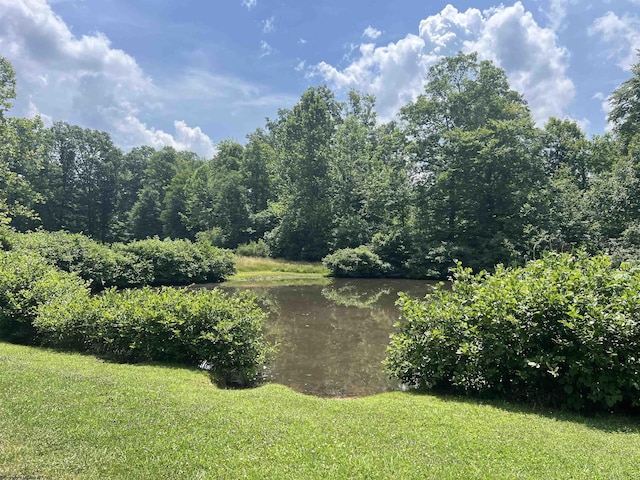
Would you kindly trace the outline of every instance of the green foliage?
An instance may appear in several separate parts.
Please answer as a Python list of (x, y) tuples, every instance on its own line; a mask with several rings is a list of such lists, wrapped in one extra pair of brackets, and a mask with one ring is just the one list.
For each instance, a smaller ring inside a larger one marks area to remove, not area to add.
[(43, 189), (48, 204), (41, 211), (45, 228), (52, 230), (67, 230), (75, 233), (80, 232), (104, 242), (112, 240), (110, 228), (115, 215), (116, 199), (119, 188), (119, 176), (122, 153), (113, 143), (108, 133), (79, 127), (62, 122), (55, 122), (51, 129), (51, 144), (44, 155), (42, 171), (33, 177), (33, 181), (40, 183), (39, 177), (46, 175), (46, 184)]
[(330, 271), (332, 276), (339, 277), (366, 278), (372, 278), (385, 276), (391, 269), (390, 265), (382, 261), (378, 255), (372, 252), (366, 246), (362, 246), (355, 248), (349, 248), (341, 249), (327, 256), (323, 259), (323, 263)]
[(159, 192), (151, 187), (146, 187), (141, 190), (139, 198), (134, 204), (129, 214), (129, 229), (134, 238), (141, 239), (162, 234), (162, 224), (160, 220), (161, 212), (161, 201)]
[(498, 266), (493, 276), (483, 272), (476, 275), (460, 265), (454, 270), (452, 290), (441, 289), (424, 301), (415, 301), (404, 297), (400, 302), (404, 317), (399, 332), (392, 337), (386, 361), (387, 372), (405, 383), (417, 388), (443, 388), (471, 394), (493, 395), (580, 410), (637, 407), (640, 403), (640, 361), (638, 355), (640, 351), (640, 302), (640, 269), (626, 264), (614, 269), (608, 256), (589, 257), (583, 252), (575, 254), (548, 254), (522, 268), (509, 269)]
[(332, 222), (329, 172), (331, 160), (331, 143), (336, 127), (341, 122), (340, 107), (331, 91), (327, 87), (309, 88), (290, 112), (282, 111), (276, 134), (281, 149), (280, 153), (282, 157), (281, 168), (281, 201), (283, 208), (280, 225), (272, 231), (270, 236), (272, 252), (275, 256), (299, 260), (319, 260), (328, 253)]
[(215, 282), (220, 281), (234, 273), (234, 259), (231, 251), (218, 248), (207, 242), (198, 242), (194, 243), (185, 239), (174, 240), (168, 239), (161, 240), (156, 237), (152, 238), (114, 246), (116, 250), (135, 255), (141, 261), (151, 265), (152, 275), (151, 285), (174, 285), (196, 283)]
[(14, 249), (26, 252), (35, 252), (52, 265), (66, 272), (74, 272), (89, 283), (94, 291), (114, 286), (120, 288), (147, 285), (175, 285), (221, 281), (234, 273), (234, 258), (231, 251), (218, 248), (205, 241), (194, 243), (188, 240), (161, 240), (156, 238), (132, 242), (128, 244), (115, 244), (111, 247), (97, 242), (81, 234), (73, 234), (65, 232), (49, 232), (39, 231), (25, 234), (14, 233), (7, 236), (8, 242)]
[(0, 57), (0, 119), (4, 118), (4, 113), (12, 107), (12, 101), (16, 96), (16, 84), (15, 71), (9, 61), (5, 57)]
[(257, 241), (239, 245), (235, 250), (236, 255), (255, 257), (270, 257), (270, 250), (268, 244), (262, 239), (257, 240)]
[(70, 294), (88, 296), (88, 290), (84, 282), (75, 275), (60, 271), (46, 262), (46, 260), (36, 254), (12, 251), (8, 252), (0, 251), (0, 338), (14, 342), (27, 343), (34, 343), (36, 339), (36, 331), (33, 326), (40, 306)]
[(526, 103), (520, 94), (510, 89), (505, 72), (488, 61), (479, 61), (476, 54), (460, 54), (454, 57), (444, 58), (430, 68), (425, 87), (425, 93), (400, 111), (406, 123), (407, 149), (411, 152), (412, 176), (415, 186), (414, 230), (418, 245), (413, 263), (419, 265), (421, 270), (442, 270), (437, 263), (429, 264), (434, 255), (429, 252), (446, 245), (450, 253), (438, 257), (454, 256), (476, 269), (491, 268), (498, 262), (511, 262), (511, 257), (522, 253), (525, 227), (522, 210), (545, 182), (536, 130)]
[[(588, 138), (575, 122), (550, 118), (543, 129), (536, 128), (523, 95), (511, 89), (505, 71), (474, 53), (460, 54), (436, 61), (425, 78), (424, 93), (400, 109), (399, 121), (379, 122), (374, 96), (351, 91), (346, 102), (339, 102), (327, 87), (309, 88), (290, 110), (279, 110), (276, 118), (249, 135), (246, 147), (233, 140), (222, 141), (213, 160), (167, 147), (157, 151), (144, 145), (125, 154), (113, 144), (108, 134), (60, 122), (46, 129), (41, 120), (5, 117), (16, 93), (14, 67), (0, 57), (0, 219), (22, 232), (39, 228), (80, 232), (104, 243), (150, 238), (201, 238), (218, 247), (231, 248), (264, 238), (273, 257), (315, 261), (338, 249), (367, 245), (393, 268), (385, 275), (444, 278), (456, 259), (477, 271), (493, 269), (495, 264), (520, 264), (544, 250), (565, 250), (579, 245), (591, 252), (603, 251), (636, 261), (639, 253), (621, 237), (634, 222), (640, 221), (638, 190), (640, 155), (640, 63), (631, 67), (632, 76), (611, 94), (613, 133)], [(146, 282), (134, 274), (112, 280), (104, 272), (93, 288)], [(192, 274), (183, 274), (181, 282), (189, 282)]]
[(392, 268), (392, 274), (405, 274), (407, 263), (411, 254), (411, 243), (405, 229), (396, 228), (387, 232), (377, 232), (371, 240), (371, 251), (379, 256), (382, 261), (389, 264)]
[[(262, 322), (266, 315), (249, 295), (228, 296), (221, 291), (164, 289), (156, 290), (148, 289), (119, 291), (110, 289), (99, 295), (91, 296), (88, 285), (75, 274), (63, 272), (32, 250), (0, 252), (0, 339), (23, 343), (35, 343), (90, 352), (121, 361), (135, 361), (154, 360), (196, 364), (205, 360), (221, 381), (243, 385), (249, 384), (258, 374), (269, 348), (262, 336)], [(232, 264), (232, 254), (204, 244), (197, 247), (207, 261), (208, 273), (220, 272)], [(77, 257), (55, 258), (60, 262), (68, 262), (66, 267), (75, 268)], [(67, 234), (72, 240), (78, 236)]]
[(267, 315), (248, 293), (230, 296), (220, 290), (181, 290), (172, 288), (152, 289), (147, 287), (137, 290), (118, 291), (111, 289), (101, 295), (92, 297), (67, 295), (42, 306), (35, 324), (44, 345), (87, 351), (114, 360), (126, 362), (158, 361), (196, 365), (205, 361), (221, 381), (246, 386), (257, 378), (269, 348), (262, 335), (262, 323)]
[(219, 231), (219, 237), (216, 241), (217, 245), (228, 248), (234, 248), (248, 238), (250, 215), (245, 178), (239, 170), (242, 156), (242, 145), (230, 142), (224, 142), (219, 153), (214, 159), (198, 168), (185, 183), (184, 192), (184, 217), (186, 226), (193, 232), (208, 231)]
[(11, 241), (13, 248), (27, 253), (34, 252), (52, 265), (63, 271), (76, 273), (82, 278), (88, 282), (94, 291), (113, 286), (122, 287), (129, 287), (147, 284), (153, 279), (150, 262), (122, 249), (112, 249), (108, 246), (97, 242), (81, 234), (74, 234), (62, 231), (52, 232), (39, 231), (23, 234), (16, 234)]
[(640, 132), (640, 50), (637, 51), (639, 61), (631, 67), (632, 77), (625, 81), (611, 94), (610, 98), (611, 110), (607, 118), (613, 125), (615, 133), (619, 136), (624, 146), (628, 147)]

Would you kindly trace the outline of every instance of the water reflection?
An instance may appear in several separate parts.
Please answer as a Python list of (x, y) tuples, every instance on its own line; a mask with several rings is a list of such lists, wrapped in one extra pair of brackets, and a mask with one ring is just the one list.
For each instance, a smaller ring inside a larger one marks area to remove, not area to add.
[[(334, 279), (329, 285), (255, 286), (248, 289), (255, 293), (271, 312), (267, 325), (267, 334), (270, 340), (278, 344), (279, 352), (270, 365), (271, 381), (289, 386), (295, 390), (307, 394), (328, 397), (364, 396), (398, 388), (385, 377), (381, 365), (393, 326), (400, 316), (395, 303), (399, 290), (415, 297), (424, 297), (431, 289), (432, 283), (424, 281), (363, 279), (359, 280)], [(233, 291), (243, 288), (223, 286), (221, 287)]]

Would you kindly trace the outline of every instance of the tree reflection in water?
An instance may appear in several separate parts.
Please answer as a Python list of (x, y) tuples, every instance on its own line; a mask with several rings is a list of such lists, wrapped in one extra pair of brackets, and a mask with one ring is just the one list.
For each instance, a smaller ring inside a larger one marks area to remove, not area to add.
[[(256, 286), (249, 288), (271, 312), (267, 325), (267, 332), (270, 340), (277, 343), (279, 351), (270, 364), (271, 381), (283, 384), (303, 393), (326, 397), (344, 397), (369, 395), (399, 388), (386, 378), (381, 365), (394, 324), (399, 318), (399, 311), (395, 305), (398, 292), (403, 291), (413, 297), (424, 297), (431, 289), (433, 282), (404, 280), (348, 279), (334, 279), (330, 285)], [(234, 290), (239, 287), (222, 287)]]

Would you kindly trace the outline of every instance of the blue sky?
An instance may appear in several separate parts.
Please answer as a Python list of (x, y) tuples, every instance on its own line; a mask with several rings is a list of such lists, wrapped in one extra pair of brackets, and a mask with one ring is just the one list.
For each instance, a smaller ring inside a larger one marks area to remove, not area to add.
[(524, 94), (539, 125), (551, 116), (575, 119), (591, 135), (606, 131), (607, 96), (630, 75), (629, 68), (636, 61), (635, 50), (640, 48), (640, 0), (525, 0), (511, 3), (421, 0), (387, 1), (334, 0), (311, 2), (283, 0), (0, 0), (0, 55), (10, 60), (18, 72), (18, 98), (11, 114), (18, 116), (40, 115), (47, 122), (59, 120), (109, 132), (117, 144), (125, 149), (144, 144), (159, 148), (166, 145), (192, 150), (204, 156), (214, 155), (216, 143), (228, 138), (243, 142), (246, 134), (264, 125), (265, 117), (276, 117), (278, 109), (292, 107), (307, 87), (327, 83), (341, 99), (352, 88), (377, 95), (380, 120), (392, 120), (399, 107), (420, 93), (428, 67), (440, 57), (461, 51), (478, 51), (481, 58), (492, 60), (507, 71), (512, 87)]

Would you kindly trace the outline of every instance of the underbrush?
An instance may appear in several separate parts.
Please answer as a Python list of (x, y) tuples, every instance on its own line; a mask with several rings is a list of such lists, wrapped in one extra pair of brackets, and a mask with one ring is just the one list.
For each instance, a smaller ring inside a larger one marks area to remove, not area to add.
[(234, 256), (231, 251), (213, 246), (206, 242), (194, 242), (184, 239), (173, 240), (169, 239), (160, 240), (158, 237), (124, 244), (116, 244), (116, 250), (132, 254), (143, 262), (151, 265), (152, 276), (151, 285), (182, 285), (194, 283), (220, 282), (235, 272)]

